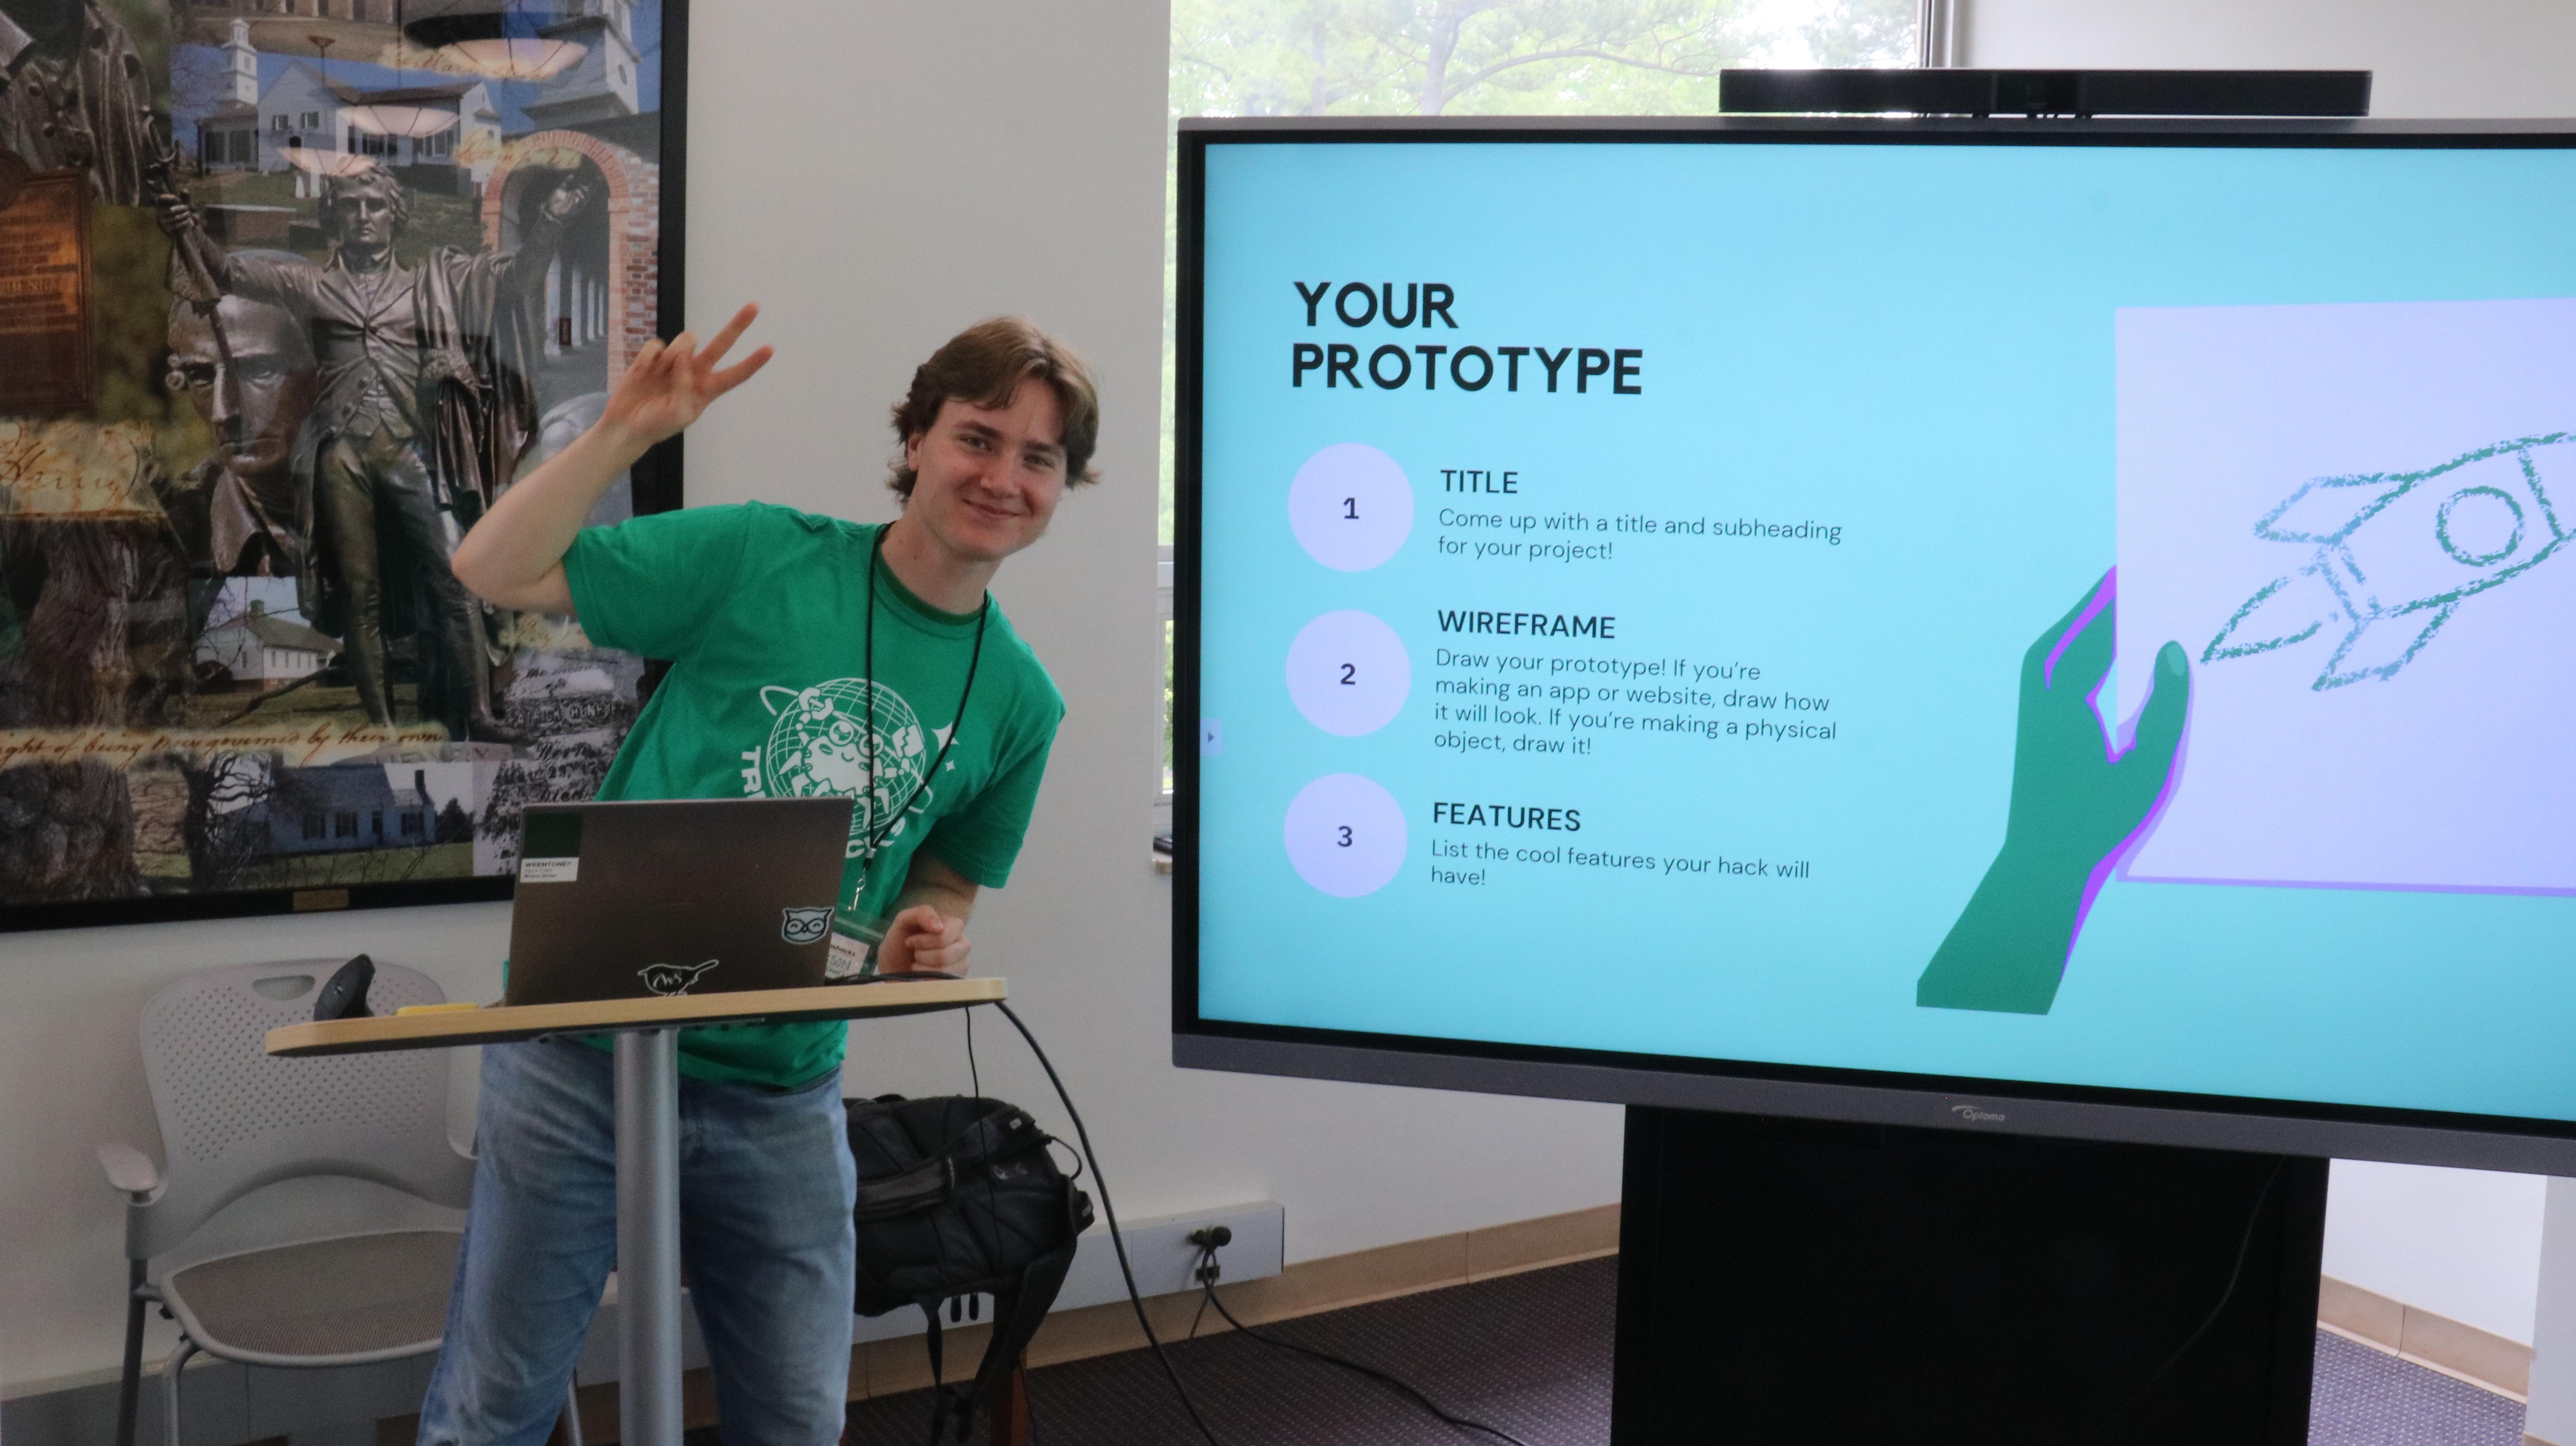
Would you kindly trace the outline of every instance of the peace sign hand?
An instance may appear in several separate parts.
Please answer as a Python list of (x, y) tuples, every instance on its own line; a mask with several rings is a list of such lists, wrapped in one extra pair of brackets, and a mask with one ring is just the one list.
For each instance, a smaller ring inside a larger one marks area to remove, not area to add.
[(758, 315), (757, 305), (745, 305), (703, 349), (689, 331), (666, 344), (658, 340), (647, 344), (611, 391), (601, 424), (621, 434), (637, 449), (658, 443), (692, 424), (712, 401), (746, 381), (769, 361), (774, 351), (764, 344), (731, 368), (717, 365)]

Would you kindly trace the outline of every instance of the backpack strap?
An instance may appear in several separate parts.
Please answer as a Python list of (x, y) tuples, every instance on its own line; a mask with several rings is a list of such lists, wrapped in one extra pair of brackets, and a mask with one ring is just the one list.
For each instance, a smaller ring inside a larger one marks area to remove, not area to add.
[(994, 1292), (993, 1332), (975, 1378), (967, 1390), (967, 1410), (970, 1416), (976, 1405), (993, 1400), (1008, 1373), (1022, 1356), (1053, 1306), (1076, 1255), (1081, 1234), (1091, 1221), (1088, 1197), (1068, 1180), (1061, 1183), (1069, 1229), (1063, 1246), (1028, 1263), (1011, 1289)]
[(949, 1199), (955, 1190), (957, 1170), (954, 1157), (941, 1154), (901, 1173), (860, 1182), (855, 1196), (854, 1219), (862, 1221), (890, 1219), (935, 1207)]
[[(933, 1410), (929, 1439), (931, 1446), (938, 1446), (952, 1405), (951, 1393), (943, 1378), (943, 1343), (939, 1301), (925, 1300), (921, 1304), (928, 1321), (926, 1346), (933, 1373)], [(964, 1424), (961, 1420), (961, 1440)]]

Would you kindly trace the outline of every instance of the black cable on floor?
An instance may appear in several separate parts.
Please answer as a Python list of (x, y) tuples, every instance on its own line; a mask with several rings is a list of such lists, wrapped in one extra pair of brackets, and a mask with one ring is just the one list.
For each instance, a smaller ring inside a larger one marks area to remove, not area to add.
[(1199, 1276), (1204, 1294), (1203, 1304), (1212, 1304), (1223, 1319), (1237, 1331), (1263, 1344), (1293, 1352), (1363, 1375), (1403, 1394), (1440, 1421), (1462, 1430), (1481, 1433), (1514, 1446), (1529, 1446), (1523, 1441), (1498, 1428), (1447, 1411), (1419, 1389), (1390, 1374), (1367, 1365), (1255, 1330), (1234, 1317), (1215, 1292), (1215, 1277), (1204, 1268), (1214, 1263), (1215, 1249), (1202, 1246)]
[(1194, 1403), (1149, 1320), (1129, 1262), (1106, 1182), (1081, 1118), (1052, 1063), (1029, 1029), (1006, 1002), (997, 1000), (992, 1003), (1018, 1031), (1046, 1073), (1074, 1128), (1100, 1201), (1131, 1306), (1153, 1352), (1194, 1427), (1210, 1446), (1221, 1446)]
[(2180, 1362), (2221, 1317), (2237, 1291), (2250, 1250), (2262, 1222), (2264, 1209), (2287, 1163), (2286, 1157), (2278, 1160), (2259, 1191), (2238, 1247), (2230, 1275), (2217, 1302), (2189, 1335), (2126, 1400), (2085, 1435), (2086, 1440), (2097, 1438), (2143, 1401), (2172, 1368)]

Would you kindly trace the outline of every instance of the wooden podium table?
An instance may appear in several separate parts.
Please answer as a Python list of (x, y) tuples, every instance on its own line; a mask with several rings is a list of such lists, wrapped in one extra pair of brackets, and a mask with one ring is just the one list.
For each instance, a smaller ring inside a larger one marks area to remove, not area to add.
[(968, 978), (458, 1010), (289, 1025), (269, 1032), (265, 1049), (272, 1055), (299, 1056), (480, 1045), (566, 1034), (614, 1034), (622, 1440), (626, 1446), (681, 1446), (682, 1431), (677, 1091), (677, 1030), (697, 1025), (848, 1019), (950, 1010), (1005, 999), (1004, 980)]

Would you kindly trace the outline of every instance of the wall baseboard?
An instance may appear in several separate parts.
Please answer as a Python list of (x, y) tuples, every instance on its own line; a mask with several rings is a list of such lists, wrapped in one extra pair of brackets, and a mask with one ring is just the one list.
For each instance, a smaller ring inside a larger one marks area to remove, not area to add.
[[(1222, 1287), (1228, 1308), (1252, 1326), (1612, 1254), (1617, 1252), (1620, 1208), (1616, 1204), (1286, 1265), (1276, 1273)], [(1142, 1348), (1147, 1342), (1123, 1293), (1109, 1302), (1052, 1312), (1028, 1349), (1030, 1365), (1043, 1366)], [(899, 1337), (862, 1342), (852, 1350), (851, 1400), (896, 1394), (932, 1385), (925, 1351), (918, 1339)], [(579, 1391), (586, 1443), (597, 1446), (620, 1436), (615, 1383), (600, 1383)], [(1157, 1335), (1170, 1339), (1186, 1334), (1199, 1301), (1195, 1290), (1149, 1295), (1143, 1303)], [(711, 1382), (704, 1371), (693, 1371), (685, 1383), (684, 1411), (689, 1428), (715, 1424)], [(944, 1332), (947, 1357), (966, 1371), (979, 1359), (990, 1333), (987, 1325)], [(410, 1441), (396, 1422), (386, 1422), (383, 1446)], [(1199, 1328), (1204, 1335), (1230, 1328), (1212, 1314)], [(1153, 1290), (1158, 1282), (1140, 1277), (1140, 1287)]]
[[(2401, 1302), (2327, 1275), (2320, 1280), (2319, 1326), (2339, 1335), (2522, 1403), (2528, 1396), (2532, 1347)], [(2541, 1446), (2549, 1446), (2533, 1437), (2526, 1440)]]
[[(1255, 1325), (1617, 1253), (1621, 1208), (1616, 1204), (1286, 1265), (1252, 1264), (1261, 1275), (1222, 1287), (1236, 1316)], [(2520, 1402), (2528, 1390), (2531, 1348), (2328, 1276), (2320, 1280), (2319, 1326), (2332, 1332)], [(113, 1433), (113, 1380), (11, 1399), (3, 1432), (9, 1440), (51, 1443), (104, 1442)], [(1142, 1348), (1146, 1341), (1124, 1296), (1052, 1313), (1029, 1348), (1030, 1364), (1043, 1366)], [(908, 1334), (861, 1341), (852, 1348), (851, 1399), (897, 1394), (930, 1385), (927, 1357), (919, 1341)], [(191, 1369), (190, 1446), (236, 1446), (266, 1434), (218, 1407), (200, 1417), (194, 1405), (233, 1395), (211, 1377), (241, 1368)], [(1171, 1262), (1157, 1260), (1142, 1268), (1148, 1316), (1166, 1339), (1188, 1331), (1198, 1296), (1169, 1277)], [(594, 1446), (619, 1439), (616, 1382), (598, 1380), (579, 1389), (586, 1440)], [(685, 1380), (685, 1412), (691, 1428), (715, 1423), (712, 1381), (699, 1369)], [(989, 1326), (947, 1332), (950, 1358), (970, 1368), (984, 1347)], [(408, 1446), (417, 1417), (387, 1414), (376, 1423), (378, 1446)], [(385, 1384), (415, 1400), (427, 1373), (424, 1362)], [(1202, 1334), (1231, 1329), (1213, 1316), (1199, 1325)], [(157, 1391), (146, 1389), (145, 1414), (157, 1418)], [(1276, 1220), (1277, 1206), (1236, 1207)], [(2538, 1437), (2525, 1437), (2525, 1446), (2552, 1446)], [(1149, 1233), (1168, 1222), (1136, 1222)], [(198, 1387), (202, 1369), (214, 1391)], [(1258, 1254), (1279, 1248), (1263, 1239)]]

